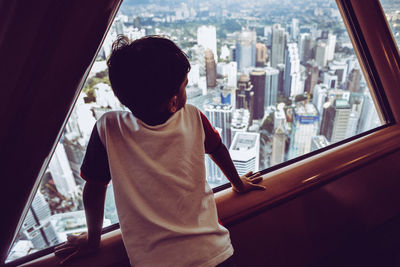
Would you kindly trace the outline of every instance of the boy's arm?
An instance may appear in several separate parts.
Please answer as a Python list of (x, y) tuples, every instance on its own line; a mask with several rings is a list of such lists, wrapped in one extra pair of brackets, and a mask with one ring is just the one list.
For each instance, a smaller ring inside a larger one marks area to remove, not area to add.
[(239, 193), (245, 193), (254, 190), (264, 190), (265, 188), (264, 186), (255, 184), (261, 182), (263, 178), (258, 174), (252, 175), (252, 172), (246, 174), (240, 177), (237, 172), (230, 155), (228, 150), (224, 144), (220, 143), (219, 147), (216, 150), (209, 154), (211, 158), (218, 166), (222, 171), (229, 181), (231, 182), (233, 190)]

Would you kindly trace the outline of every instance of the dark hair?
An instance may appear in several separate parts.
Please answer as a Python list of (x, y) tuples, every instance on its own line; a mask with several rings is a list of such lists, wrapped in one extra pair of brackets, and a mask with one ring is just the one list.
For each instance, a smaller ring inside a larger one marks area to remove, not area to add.
[(190, 68), (190, 64), (187, 56), (175, 43), (168, 39), (160, 36), (148, 36), (131, 42), (126, 36), (120, 35), (117, 40), (113, 43), (111, 55), (107, 62), (109, 70), (109, 77), (112, 88), (115, 94), (123, 105), (129, 108), (136, 117), (147, 123), (158, 121), (163, 115), (163, 105), (173, 96), (178, 94), (180, 86), (184, 80)]

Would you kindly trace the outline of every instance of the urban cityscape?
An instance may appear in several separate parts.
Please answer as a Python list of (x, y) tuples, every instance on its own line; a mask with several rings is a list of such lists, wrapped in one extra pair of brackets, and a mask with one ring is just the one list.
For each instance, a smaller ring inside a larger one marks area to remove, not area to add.
[[(97, 119), (109, 110), (125, 110), (113, 93), (109, 83), (106, 62), (111, 50), (112, 43), (121, 33), (133, 40), (149, 35), (162, 35), (176, 42), (189, 57), (191, 69), (188, 74), (187, 103), (194, 105), (202, 111), (220, 134), (223, 142), (229, 150), (234, 163), (240, 175), (253, 171), (263, 170), (375, 128), (383, 124), (377, 110), (335, 1), (287, 0), (267, 0), (254, 2), (237, 0), (218, 1), (214, 0), (152, 0), (126, 0), (122, 5), (103, 43), (54, 152), (20, 230), (10, 250), (8, 262), (65, 241), (68, 235), (87, 231), (82, 196), (84, 181), (80, 177), (80, 167), (92, 129)], [(400, 40), (400, 1), (381, 1), (396, 40)], [(205, 159), (207, 181), (212, 188), (229, 182), (207, 155)], [(108, 186), (105, 209), (104, 227), (118, 222), (111, 182)]]

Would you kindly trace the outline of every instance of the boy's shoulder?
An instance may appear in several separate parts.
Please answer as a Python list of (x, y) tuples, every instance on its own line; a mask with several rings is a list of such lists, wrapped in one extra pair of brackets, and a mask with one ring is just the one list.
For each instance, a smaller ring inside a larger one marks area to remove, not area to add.
[(105, 113), (98, 119), (96, 123), (98, 127), (102, 128), (105, 127), (120, 127), (122, 124), (127, 125), (131, 125), (135, 131), (136, 129), (137, 131), (137, 120), (133, 113), (129, 111), (120, 110), (116, 110), (114, 111), (109, 111)]

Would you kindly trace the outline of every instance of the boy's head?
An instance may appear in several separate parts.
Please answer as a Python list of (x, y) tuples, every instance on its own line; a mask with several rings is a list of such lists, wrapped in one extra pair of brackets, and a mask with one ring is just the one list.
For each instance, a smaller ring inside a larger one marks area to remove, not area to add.
[(157, 124), (163, 122), (174, 112), (181, 107), (183, 101), (182, 97), (186, 98), (184, 91), (187, 81), (187, 74), (190, 69), (190, 64), (186, 55), (175, 43), (168, 39), (158, 36), (148, 36), (131, 42), (126, 36), (119, 36), (117, 40), (113, 43), (111, 55), (107, 62), (109, 73), (110, 82), (114, 92), (122, 104), (128, 107), (136, 117), (149, 124)]

